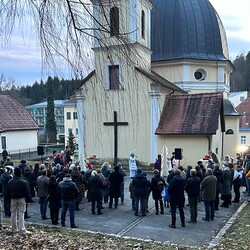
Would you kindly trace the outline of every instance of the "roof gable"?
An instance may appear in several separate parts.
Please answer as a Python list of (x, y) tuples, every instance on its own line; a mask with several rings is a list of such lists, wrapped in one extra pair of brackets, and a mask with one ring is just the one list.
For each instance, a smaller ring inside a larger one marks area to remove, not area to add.
[(207, 135), (216, 134), (216, 132), (219, 127), (219, 117), (221, 118), (220, 122), (221, 122), (222, 131), (226, 130), (225, 129), (225, 125), (223, 107), (223, 95), (221, 92), (216, 93), (192, 94), (188, 95), (180, 95), (166, 96), (164, 106), (161, 114), (160, 121), (155, 133), (159, 135), (202, 135), (206, 134)]
[(1, 116), (0, 123), (0, 132), (19, 130), (38, 130), (39, 128), (35, 121), (33, 119), (25, 108), (24, 106), (23, 106), (19, 103), (9, 96), (5, 95), (0, 95), (0, 118)]
[(165, 78), (153, 71), (154, 70), (148, 71), (139, 67), (135, 66), (135, 69), (142, 74), (148, 78), (156, 83), (162, 84), (160, 85), (163, 87), (165, 87), (170, 89), (174, 91), (176, 91), (180, 93), (187, 93), (187, 92), (173, 83), (169, 81)]

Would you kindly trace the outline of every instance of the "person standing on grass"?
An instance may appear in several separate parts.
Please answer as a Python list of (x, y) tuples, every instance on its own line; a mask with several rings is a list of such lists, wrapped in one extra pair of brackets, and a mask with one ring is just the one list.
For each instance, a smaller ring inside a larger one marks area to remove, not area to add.
[(23, 179), (21, 169), (17, 166), (14, 170), (14, 175), (12, 179), (8, 181), (7, 188), (7, 192), (9, 196), (11, 199), (11, 221), (12, 233), (16, 233), (17, 231), (17, 218), (18, 216), (19, 224), (19, 232), (24, 234), (29, 233), (26, 229), (25, 227), (24, 218), (24, 213), (26, 209), (26, 203), (30, 202), (31, 201), (31, 197), (29, 187), (27, 181)]

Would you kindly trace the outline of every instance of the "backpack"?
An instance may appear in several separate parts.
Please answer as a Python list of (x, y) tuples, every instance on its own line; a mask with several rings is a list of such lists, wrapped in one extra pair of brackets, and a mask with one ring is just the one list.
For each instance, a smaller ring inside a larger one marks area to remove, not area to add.
[(164, 184), (162, 180), (159, 180), (157, 183), (156, 189), (158, 192), (162, 192), (164, 189)]

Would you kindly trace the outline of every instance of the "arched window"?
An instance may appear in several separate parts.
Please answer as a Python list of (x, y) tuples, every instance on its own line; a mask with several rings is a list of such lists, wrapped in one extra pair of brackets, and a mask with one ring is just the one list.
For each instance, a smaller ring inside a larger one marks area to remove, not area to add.
[(118, 35), (119, 33), (119, 9), (116, 7), (112, 7), (110, 11), (110, 35), (113, 36)]
[(227, 135), (230, 134), (234, 134), (234, 131), (232, 129), (228, 129), (225, 134)]
[(141, 16), (141, 34), (142, 38), (145, 38), (145, 13), (142, 9)]

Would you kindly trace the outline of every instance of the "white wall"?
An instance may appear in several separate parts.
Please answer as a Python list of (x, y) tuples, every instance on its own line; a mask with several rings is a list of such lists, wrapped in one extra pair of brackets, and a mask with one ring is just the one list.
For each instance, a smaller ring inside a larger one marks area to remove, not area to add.
[(37, 130), (26, 130), (24, 131), (12, 131), (1, 133), (1, 137), (4, 136), (6, 137), (6, 149), (8, 152), (20, 150), (24, 151), (30, 149), (37, 149), (38, 142), (37, 137)]

